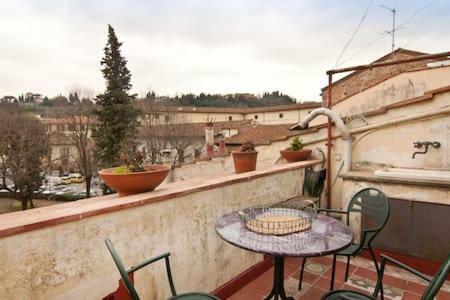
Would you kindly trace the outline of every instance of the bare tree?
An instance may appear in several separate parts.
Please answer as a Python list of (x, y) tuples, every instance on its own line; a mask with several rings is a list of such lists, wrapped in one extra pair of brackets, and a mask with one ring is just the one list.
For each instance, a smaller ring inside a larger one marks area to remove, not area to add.
[[(183, 115), (173, 113), (168, 115), (168, 124), (167, 137), (168, 143), (172, 149), (176, 150), (175, 156), (172, 161), (172, 166), (183, 163), (189, 158), (194, 158), (193, 149), (189, 149), (194, 147), (195, 141), (199, 135), (196, 131), (196, 126), (192, 123)], [(204, 136), (202, 130), (200, 136)]]
[(172, 112), (168, 112), (160, 103), (156, 102), (154, 97), (147, 97), (140, 102), (139, 106), (142, 112), (141, 119), (140, 137), (147, 151), (148, 158), (151, 163), (162, 163), (161, 152), (167, 150), (175, 150), (175, 154), (171, 161), (172, 167), (177, 164), (185, 162), (189, 157), (194, 157), (193, 150), (189, 152), (189, 148), (194, 146), (196, 137), (198, 139), (198, 132), (196, 132), (196, 126), (189, 121), (185, 116)]
[(159, 114), (157, 108), (160, 106), (156, 103), (154, 98), (147, 97), (139, 103), (139, 107), (142, 112), (141, 117), (140, 137), (146, 149), (147, 159), (153, 164), (162, 164), (160, 152), (167, 148), (168, 142), (166, 137), (168, 128), (165, 115)]
[(0, 187), (9, 191), (13, 198), (20, 201), (23, 209), (34, 208), (33, 199), (42, 184), (46, 158), (49, 154), (48, 137), (44, 127), (40, 121), (31, 115), (15, 110), (8, 110), (0, 108), (0, 134), (1, 138), (0, 147), (0, 170), (1, 182)]
[(90, 198), (91, 183), (96, 167), (94, 156), (94, 144), (90, 136), (91, 126), (93, 119), (93, 114), (92, 112), (93, 106), (86, 102), (80, 102), (75, 105), (71, 112), (66, 113), (66, 119), (69, 131), (68, 136), (71, 142), (76, 148), (76, 154), (73, 158), (76, 162), (78, 168), (85, 181), (86, 191), (86, 197)]

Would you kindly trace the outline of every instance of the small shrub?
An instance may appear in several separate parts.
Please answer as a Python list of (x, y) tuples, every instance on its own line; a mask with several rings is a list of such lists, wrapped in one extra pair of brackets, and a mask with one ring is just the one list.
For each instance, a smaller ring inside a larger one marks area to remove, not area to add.
[(291, 145), (290, 150), (293, 151), (298, 151), (302, 149), (303, 147), (303, 145), (302, 140), (297, 137), (296, 138), (295, 137), (291, 143)]

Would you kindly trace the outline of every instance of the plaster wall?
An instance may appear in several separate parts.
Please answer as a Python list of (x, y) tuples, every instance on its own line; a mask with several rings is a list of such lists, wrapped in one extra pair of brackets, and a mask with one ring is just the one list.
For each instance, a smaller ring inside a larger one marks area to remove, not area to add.
[[(229, 117), (231, 117), (232, 121), (243, 120), (250, 120), (255, 119), (255, 116), (258, 116), (256, 120), (260, 123), (264, 125), (277, 124), (289, 124), (298, 122), (302, 118), (307, 115), (310, 110), (313, 110), (309, 108), (307, 109), (294, 109), (281, 111), (269, 112), (240, 113), (225, 113), (217, 112), (213, 113), (201, 112), (186, 112), (180, 111), (175, 113), (176, 115), (175, 119), (181, 122), (201, 123), (205, 123), (207, 119), (211, 120), (211, 119), (215, 122), (220, 122), (229, 121)], [(159, 117), (162, 118), (163, 114)], [(279, 115), (282, 114), (282, 117)]]
[[(280, 172), (184, 195), (157, 202), (82, 219), (0, 238), (0, 265), (3, 269), (0, 273), (0, 299), (100, 299), (117, 288), (119, 274), (104, 243), (105, 238), (110, 238), (114, 243), (126, 266), (130, 266), (150, 257), (169, 251), (176, 288), (179, 293), (189, 291), (210, 291), (239, 274), (262, 259), (261, 255), (242, 250), (221, 240), (215, 232), (215, 222), (224, 213), (253, 205), (278, 202), (297, 195), (303, 181), (303, 169), (292, 169)], [(165, 299), (170, 295), (163, 262), (136, 272), (135, 278), (137, 287), (142, 299)], [(147, 193), (131, 197), (147, 197), (152, 193)], [(36, 209), (29, 213), (39, 214), (42, 209)]]
[[(353, 169), (365, 169), (374, 170), (384, 166), (407, 168), (450, 170), (450, 114), (404, 123), (396, 123), (371, 131), (366, 131), (352, 135), (354, 139), (352, 153)], [(388, 110), (386, 113), (371, 116), (366, 118), (369, 125), (380, 124), (403, 117), (411, 116), (428, 111), (438, 111), (449, 106), (450, 100), (450, 92), (435, 95), (433, 99)], [(342, 197), (342, 180), (338, 177), (343, 158), (343, 146), (341, 138), (334, 138), (333, 142), (332, 155), (332, 181), (334, 185), (331, 194), (331, 204), (333, 208), (345, 207), (341, 201)], [(326, 153), (326, 139), (327, 135), (326, 127), (318, 131), (300, 135), (307, 148), (320, 148)], [(258, 147), (259, 155), (269, 163), (271, 156), (273, 163), (279, 156), (278, 151), (288, 146), (291, 140), (275, 142), (267, 146)], [(413, 148), (413, 141), (438, 141), (442, 146), (438, 149), (430, 148), (426, 155), (417, 155), (415, 159), (411, 159), (413, 152), (420, 149)], [(356, 120), (346, 125), (355, 129), (366, 125), (364, 123), (360, 123)], [(333, 136), (339, 135), (338, 131), (333, 127)]]
[[(428, 91), (450, 85), (450, 66), (446, 66), (402, 73), (398, 75), (350, 97), (333, 105), (333, 111), (337, 112), (341, 117), (345, 117), (359, 114), (375, 110), (383, 106), (398, 102), (404, 100), (416, 97), (421, 96)], [(324, 117), (314, 119), (310, 124), (310, 126), (324, 123), (328, 120)]]

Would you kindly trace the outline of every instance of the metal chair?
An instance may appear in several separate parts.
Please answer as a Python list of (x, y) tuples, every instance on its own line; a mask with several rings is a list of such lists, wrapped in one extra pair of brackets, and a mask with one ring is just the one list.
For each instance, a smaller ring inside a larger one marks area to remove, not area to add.
[(109, 251), (112, 256), (115, 263), (120, 273), (122, 279), (125, 285), (130, 296), (133, 300), (138, 300), (140, 299), (134, 286), (129, 276), (136, 271), (150, 264), (165, 258), (165, 262), (168, 279), (172, 295), (173, 296), (168, 299), (173, 300), (213, 300), (221, 300), (213, 295), (211, 295), (204, 293), (186, 293), (177, 295), (173, 281), (169, 260), (170, 253), (165, 253), (147, 260), (137, 265), (132, 267), (128, 270), (126, 270), (123, 264), (112, 243), (109, 239), (106, 239), (105, 242)]
[(326, 169), (322, 169), (318, 171), (315, 171), (311, 168), (305, 168), (305, 175), (302, 190), (302, 195), (296, 196), (279, 203), (279, 205), (289, 207), (293, 206), (294, 208), (305, 201), (311, 201), (315, 203), (316, 207), (320, 207), (320, 201), (326, 177)]
[(450, 272), (450, 253), (433, 278), (431, 278), (416, 270), (388, 256), (382, 254), (380, 270), (378, 277), (377, 284), (373, 293), (371, 296), (357, 292), (348, 290), (337, 290), (329, 292), (322, 296), (321, 300), (338, 300), (342, 299), (349, 300), (375, 300), (380, 290), (382, 290), (382, 283), (385, 267), (387, 261), (411, 273), (428, 282), (430, 282), (420, 299), (423, 300), (430, 300), (434, 299)]
[[(370, 251), (377, 273), (379, 273), (379, 268), (371, 245), (374, 239), (385, 225), (388, 219), (390, 210), (389, 205), (389, 201), (386, 195), (377, 189), (373, 188), (366, 188), (357, 192), (350, 201), (348, 206), (347, 211), (334, 210), (330, 209), (318, 209), (318, 212), (333, 213), (337, 213), (346, 215), (346, 222), (348, 226), (350, 222), (350, 215), (356, 213), (360, 215), (361, 219), (361, 231), (359, 243), (353, 244), (333, 255), (332, 272), (330, 287), (330, 290), (333, 290), (336, 264), (336, 255), (347, 256), (347, 262), (345, 276), (345, 281), (347, 281), (350, 262), (350, 257), (359, 254), (365, 249)], [(303, 260), (300, 272), (299, 283), (299, 291), (301, 288), (305, 264), (307, 259), (306, 256)]]

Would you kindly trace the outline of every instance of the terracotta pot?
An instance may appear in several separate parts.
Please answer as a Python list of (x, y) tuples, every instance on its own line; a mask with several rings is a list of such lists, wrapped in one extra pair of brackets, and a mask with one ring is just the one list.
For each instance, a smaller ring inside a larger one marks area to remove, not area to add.
[(237, 173), (241, 173), (255, 170), (256, 169), (257, 157), (258, 152), (257, 151), (245, 152), (235, 151), (237, 152), (232, 152), (234, 162), (235, 172)]
[(145, 166), (146, 171), (130, 173), (116, 173), (115, 168), (105, 169), (98, 172), (103, 181), (113, 190), (119, 193), (119, 196), (123, 196), (141, 193), (151, 191), (153, 190), (164, 181), (170, 170), (170, 167), (162, 165), (149, 165)]
[(303, 149), (296, 151), (289, 150), (289, 148), (285, 150), (280, 150), (280, 153), (283, 158), (287, 160), (287, 162), (295, 162), (305, 160), (309, 157), (312, 151), (311, 149)]

